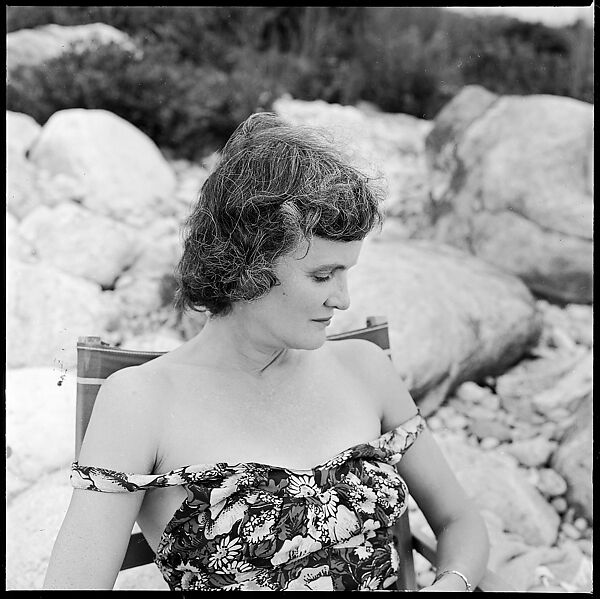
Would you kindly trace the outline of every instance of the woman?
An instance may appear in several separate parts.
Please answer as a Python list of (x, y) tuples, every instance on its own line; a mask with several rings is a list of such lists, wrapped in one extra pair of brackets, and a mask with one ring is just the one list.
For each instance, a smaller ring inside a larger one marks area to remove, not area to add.
[(255, 114), (239, 126), (225, 146), (219, 163), (204, 185), (188, 223), (183, 255), (178, 268), (180, 306), (208, 311), (209, 317), (201, 333), (176, 349), (141, 366), (119, 370), (100, 389), (79, 458), (72, 468), (73, 497), (52, 553), (45, 588), (113, 588), (136, 518), (171, 589), (291, 590), (304, 588), (338, 590), (393, 588), (398, 557), (387, 531), (406, 507), (407, 485), (438, 538), (438, 580), (425, 590), (466, 591), (483, 576), (489, 548), (484, 524), (448, 467), (409, 394), (384, 353), (368, 341), (326, 341), (326, 329), (336, 310), (348, 309), (347, 272), (357, 263), (364, 237), (381, 222), (380, 201), (369, 180), (345, 162), (317, 133), (283, 124), (275, 114)]

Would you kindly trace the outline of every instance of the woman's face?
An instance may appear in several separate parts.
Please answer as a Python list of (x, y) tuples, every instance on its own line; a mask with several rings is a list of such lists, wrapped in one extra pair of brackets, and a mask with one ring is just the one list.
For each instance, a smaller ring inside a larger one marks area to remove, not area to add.
[(296, 251), (279, 259), (275, 266), (275, 272), (280, 284), (271, 289), (267, 295), (247, 304), (248, 314), (257, 321), (262, 331), (268, 335), (267, 341), (273, 340), (277, 344), (296, 349), (316, 349), (326, 341), (326, 329), (336, 309), (345, 311), (350, 305), (347, 283), (347, 271), (357, 263), (363, 241), (342, 242), (313, 237), (310, 243), (304, 242)]

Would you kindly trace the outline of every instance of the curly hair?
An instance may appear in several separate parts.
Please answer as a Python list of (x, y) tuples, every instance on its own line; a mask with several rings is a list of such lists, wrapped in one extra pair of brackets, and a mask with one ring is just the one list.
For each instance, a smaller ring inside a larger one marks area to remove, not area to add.
[(274, 272), (275, 259), (294, 251), (302, 241), (317, 237), (338, 241), (353, 241), (362, 239), (383, 220), (381, 191), (371, 183), (371, 179), (347, 163), (321, 132), (309, 128), (288, 125), (273, 113), (255, 113), (239, 125), (223, 148), (218, 164), (202, 186), (198, 200), (184, 227), (183, 253), (176, 270), (178, 286), (175, 302), (178, 308), (209, 312), (214, 315), (227, 315), (236, 301), (258, 299), (279, 283)]

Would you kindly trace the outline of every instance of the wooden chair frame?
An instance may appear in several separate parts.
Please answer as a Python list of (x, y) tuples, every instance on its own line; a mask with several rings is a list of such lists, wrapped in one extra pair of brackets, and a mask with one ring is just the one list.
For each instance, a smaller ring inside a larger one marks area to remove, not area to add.
[[(142, 364), (161, 355), (166, 352), (137, 351), (113, 347), (102, 341), (100, 337), (79, 337), (77, 345), (77, 379), (75, 456), (77, 460), (97, 394), (104, 380), (114, 372), (122, 368)], [(395, 524), (392, 530), (395, 545), (400, 558), (400, 566), (396, 587), (400, 590), (417, 590), (413, 556), (413, 549), (421, 554), (432, 564), (436, 564), (436, 543), (421, 531), (410, 529), (408, 508)], [(378, 345), (391, 357), (388, 329), (388, 325), (385, 317), (368, 317), (364, 328), (331, 335), (327, 338), (332, 341), (347, 339), (365, 339)], [(120, 570), (124, 570), (152, 563), (155, 555), (141, 532), (134, 532), (131, 536), (126, 554)], [(475, 590), (482, 591), (513, 590), (493, 572), (488, 571), (483, 580)]]

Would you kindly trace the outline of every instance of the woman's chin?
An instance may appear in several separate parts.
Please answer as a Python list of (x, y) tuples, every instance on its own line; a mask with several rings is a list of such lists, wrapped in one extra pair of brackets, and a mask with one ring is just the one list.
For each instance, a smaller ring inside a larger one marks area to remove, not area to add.
[(297, 347), (297, 349), (312, 350), (318, 349), (323, 346), (327, 339), (327, 338), (324, 332), (322, 334), (314, 335), (303, 339), (301, 343)]

